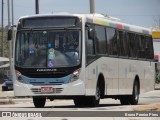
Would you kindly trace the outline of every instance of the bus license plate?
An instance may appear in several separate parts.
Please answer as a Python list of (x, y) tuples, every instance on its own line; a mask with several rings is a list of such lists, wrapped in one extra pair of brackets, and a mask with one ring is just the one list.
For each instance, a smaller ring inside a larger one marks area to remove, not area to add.
[(41, 87), (41, 92), (44, 93), (52, 93), (53, 92), (53, 88), (51, 87)]

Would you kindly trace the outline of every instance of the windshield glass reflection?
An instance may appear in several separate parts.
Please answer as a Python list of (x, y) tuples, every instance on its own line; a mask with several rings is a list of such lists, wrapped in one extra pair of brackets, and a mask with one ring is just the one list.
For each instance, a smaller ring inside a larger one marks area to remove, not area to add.
[(32, 67), (30, 68), (37, 67), (53, 68), (56, 67), (67, 67), (76, 66), (80, 64), (80, 45), (81, 35), (81, 31), (77, 30), (51, 30), (49, 31), (22, 31), (18, 32), (17, 36), (16, 47), (16, 58), (15, 63), (17, 66), (24, 67)]

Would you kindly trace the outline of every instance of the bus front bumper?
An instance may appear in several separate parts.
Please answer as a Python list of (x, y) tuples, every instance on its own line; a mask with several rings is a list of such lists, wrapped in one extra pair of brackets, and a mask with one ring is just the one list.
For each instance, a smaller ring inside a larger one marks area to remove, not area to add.
[[(29, 84), (25, 84), (18, 82), (18, 81), (14, 83), (14, 95), (17, 96), (76, 96), (80, 95), (81, 96), (85, 95), (85, 86), (83, 81), (79, 79), (79, 80), (66, 84), (60, 85), (45, 85), (37, 86), (36, 84), (36, 86)], [(52, 88), (53, 91), (46, 92), (42, 91), (42, 88)]]

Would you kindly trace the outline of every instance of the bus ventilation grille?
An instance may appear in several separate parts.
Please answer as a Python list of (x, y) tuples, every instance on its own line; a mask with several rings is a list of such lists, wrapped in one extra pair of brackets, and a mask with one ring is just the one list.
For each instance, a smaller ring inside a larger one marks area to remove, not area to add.
[(35, 85), (61, 85), (65, 83), (63, 82), (51, 82), (47, 83), (43, 82), (30, 82), (30, 84)]
[(61, 93), (63, 90), (63, 88), (55, 88), (54, 87), (53, 92), (44, 92), (46, 93), (42, 92), (41, 93), (41, 88), (31, 88), (31, 91), (35, 94), (54, 94)]

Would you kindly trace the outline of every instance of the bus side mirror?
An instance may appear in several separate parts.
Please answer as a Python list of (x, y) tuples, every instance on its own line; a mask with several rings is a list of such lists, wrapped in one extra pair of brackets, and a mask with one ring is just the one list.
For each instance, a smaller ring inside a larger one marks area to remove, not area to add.
[(12, 31), (13, 30), (9, 29), (7, 35), (7, 39), (8, 41), (12, 40)]
[(94, 37), (94, 30), (91, 28), (89, 28), (88, 31), (88, 37), (89, 39), (93, 39)]

